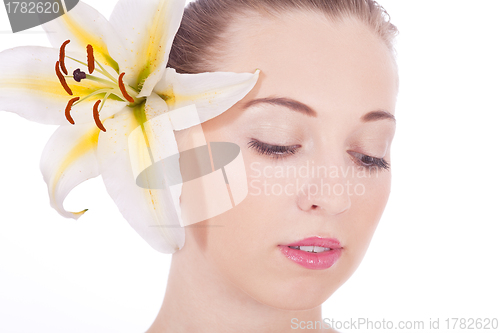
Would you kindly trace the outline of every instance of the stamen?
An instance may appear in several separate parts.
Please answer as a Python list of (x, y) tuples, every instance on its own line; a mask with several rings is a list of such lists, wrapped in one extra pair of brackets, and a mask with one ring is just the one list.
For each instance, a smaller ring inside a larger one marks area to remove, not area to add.
[(65, 115), (67, 120), (73, 125), (76, 123), (74, 121), (70, 114), (71, 109), (74, 103), (80, 99), (80, 97), (76, 97), (72, 99), (68, 102), (68, 103), (65, 110)]
[(94, 105), (93, 110), (93, 116), (96, 124), (98, 128), (102, 130), (104, 132), (106, 132), (106, 130), (103, 125), (99, 118), (99, 112), (98, 108), (101, 101), (102, 100), (98, 100)]
[(92, 74), (95, 68), (95, 61), (93, 52), (93, 48), (90, 44), (88, 45), (87, 46), (87, 56), (88, 64), (89, 74)]
[(61, 84), (66, 91), (69, 95), (73, 95), (73, 94), (70, 88), (67, 84), (66, 81), (59, 68), (60, 63), (57, 60), (55, 68), (57, 76), (58, 77)]
[(66, 40), (61, 46), (60, 49), (59, 60), (61, 68), (65, 75), (69, 74), (68, 73), (68, 72), (65, 65), (65, 49), (66, 45), (70, 42), (70, 40)]
[(73, 73), (73, 77), (75, 81), (80, 82), (81, 82), (81, 80), (86, 78), (86, 73), (82, 71), (78, 68)]
[(135, 102), (133, 98), (127, 93), (123, 80), (123, 75), (124, 77), (125, 73), (121, 73), (119, 77), (119, 87), (122, 93), (126, 100), (130, 102), (130, 103), (134, 103)]
[[(108, 89), (99, 89), (101, 90), (97, 90), (90, 94), (84, 97), (74, 104), (75, 105), (76, 105), (83, 102), (84, 101), (92, 97), (101, 94), (106, 93), (110, 90)], [(118, 91), (117, 93), (113, 93), (120, 98), (121, 98), (121, 95), (118, 94)]]
[(99, 113), (100, 113), (105, 103), (108, 98), (112, 93), (111, 92), (107, 92), (102, 101), (102, 103), (99, 108)]

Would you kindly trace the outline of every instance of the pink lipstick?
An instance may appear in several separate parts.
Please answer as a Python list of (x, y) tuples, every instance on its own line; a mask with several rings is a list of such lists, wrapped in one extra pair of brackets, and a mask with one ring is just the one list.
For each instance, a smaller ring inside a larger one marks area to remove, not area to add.
[(285, 245), (279, 245), (281, 251), (287, 258), (306, 268), (320, 270), (329, 268), (338, 260), (341, 255), (343, 247), (337, 239), (316, 237), (310, 237), (297, 242)]

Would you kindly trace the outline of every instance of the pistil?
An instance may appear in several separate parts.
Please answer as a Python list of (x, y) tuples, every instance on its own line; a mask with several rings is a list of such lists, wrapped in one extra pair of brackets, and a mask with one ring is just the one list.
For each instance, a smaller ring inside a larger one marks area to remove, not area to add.
[(82, 71), (78, 68), (73, 73), (73, 77), (75, 81), (80, 82), (81, 82), (81, 80), (86, 78), (86, 73)]

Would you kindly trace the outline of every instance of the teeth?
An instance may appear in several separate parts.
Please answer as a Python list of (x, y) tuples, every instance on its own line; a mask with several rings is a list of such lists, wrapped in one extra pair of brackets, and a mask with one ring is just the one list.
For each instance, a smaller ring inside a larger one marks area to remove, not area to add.
[(300, 246), (299, 249), (303, 251), (312, 252), (313, 252), (314, 246)]
[(332, 249), (323, 247), (315, 246), (290, 246), (290, 248), (297, 249), (313, 253), (320, 253), (322, 252), (331, 250)]
[(313, 251), (317, 253), (318, 253), (330, 250), (330, 248), (321, 247), (315, 246)]

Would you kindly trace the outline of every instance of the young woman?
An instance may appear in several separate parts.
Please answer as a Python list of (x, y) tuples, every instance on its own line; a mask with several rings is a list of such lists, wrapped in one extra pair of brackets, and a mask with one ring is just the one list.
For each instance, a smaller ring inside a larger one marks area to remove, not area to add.
[[(164, 302), (156, 319), (147, 332), (259, 332), (332, 331), (322, 319), (321, 306), (351, 275), (362, 261), (390, 193), (390, 147), (395, 131), (395, 108), (399, 77), (392, 43), (397, 31), (382, 8), (373, 0), (196, 0), (184, 10), (184, 1), (120, 0), (109, 22), (82, 2), (67, 14), (45, 25), (54, 48), (27, 47), (0, 52), (0, 108), (39, 122), (61, 125), (43, 153), (41, 166), (53, 207), (63, 216), (77, 218), (85, 212), (66, 212), (62, 203), (70, 190), (84, 180), (101, 175), (107, 189), (129, 223), (154, 249), (173, 254)], [(195, 103), (206, 142), (228, 142), (240, 147), (245, 176), (230, 180), (230, 191), (249, 189), (245, 198), (231, 209), (181, 228), (174, 209), (187, 215), (198, 207), (189, 206), (193, 188), (183, 187), (176, 198), (154, 189), (137, 187), (136, 175), (162, 144), (173, 152), (188, 149), (194, 123), (176, 110)], [(149, 132), (155, 118), (168, 112), (170, 120)], [(148, 149), (139, 149), (144, 141)], [(144, 133), (148, 140), (139, 140)]]
[(345, 1), (321, 0), (198, 0), (188, 5), (170, 55), (169, 66), (184, 74), (211, 71), (251, 72), (256, 68), (262, 70), (257, 84), (250, 93), (227, 112), (202, 124), (207, 142), (233, 142), (241, 147), (246, 167), (249, 193), (245, 200), (229, 211), (186, 228), (185, 245), (173, 255), (164, 303), (149, 332), (291, 332), (306, 328), (310, 331), (328, 331), (328, 323), (322, 321), (321, 306), (352, 274), (362, 259), (386, 204), (390, 190), (390, 147), (395, 131), (395, 106), (398, 87), (398, 75), (392, 45), (396, 29), (388, 20), (382, 8), (370, 0)]

